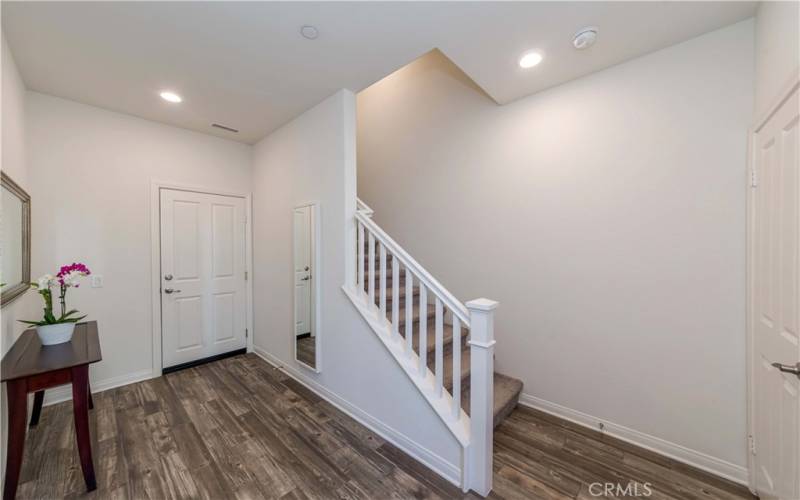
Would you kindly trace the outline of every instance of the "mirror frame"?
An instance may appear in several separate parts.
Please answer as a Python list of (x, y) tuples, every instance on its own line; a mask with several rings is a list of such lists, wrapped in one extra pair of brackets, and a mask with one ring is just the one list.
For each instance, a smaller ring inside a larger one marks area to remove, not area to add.
[(0, 183), (13, 194), (19, 198), (22, 204), (22, 281), (8, 288), (4, 287), (0, 296), (0, 307), (4, 307), (30, 289), (30, 274), (31, 254), (30, 250), (31, 246), (30, 240), (31, 236), (31, 200), (30, 195), (15, 182), (4, 172), (0, 172)]
[[(292, 348), (295, 362), (299, 365), (317, 373), (321, 372), (322, 359), (321, 350), (321, 337), (322, 331), (321, 312), (321, 254), (320, 250), (322, 246), (321, 233), (321, 211), (319, 202), (308, 202), (295, 205), (292, 209), (292, 219), (294, 215), (294, 210), (299, 208), (310, 207), (312, 215), (312, 231), (314, 242), (312, 250), (313, 254), (311, 258), (314, 275), (312, 286), (313, 298), (312, 302), (313, 313), (312, 328), (315, 334), (315, 366), (311, 366), (299, 360), (297, 354), (297, 341), (295, 333), (295, 317), (296, 305), (294, 289), (295, 285), (294, 272), (292, 272), (291, 290), (292, 294), (292, 324), (291, 338), (293, 344)], [(292, 270), (294, 270), (294, 237), (292, 237)], [(294, 222), (292, 222), (292, 231), (294, 231)]]

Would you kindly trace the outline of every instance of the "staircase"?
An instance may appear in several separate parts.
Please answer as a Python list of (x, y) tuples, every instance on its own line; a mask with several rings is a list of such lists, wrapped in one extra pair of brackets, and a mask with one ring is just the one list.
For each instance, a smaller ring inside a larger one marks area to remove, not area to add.
[(484, 496), (491, 492), (493, 469), (493, 430), (516, 407), (522, 388), (522, 381), (494, 372), (494, 311), (498, 304), (490, 299), (476, 299), (463, 304), (379, 227), (372, 219), (373, 211), (358, 199), (354, 228), (354, 246), (349, 248), (356, 265), (343, 287), (344, 291), (384, 345), (463, 448), (463, 454), (460, 466), (462, 490), (472, 490)]
[[(522, 381), (499, 373), (494, 372), (493, 427), (497, 427), (516, 407), (523, 387)], [(420, 328), (421, 315), (425, 313), (427, 325), (434, 324), (436, 317), (436, 305), (428, 303), (426, 309), (420, 306), (420, 285), (412, 285), (411, 290), (412, 303), (411, 320), (412, 344), (413, 352), (419, 356)], [(461, 407), (469, 416), (470, 408), (470, 350), (466, 348), (470, 330), (462, 329), (460, 340), (460, 350)], [(443, 323), (442, 342), (444, 388), (452, 394), (454, 374), (452, 368), (454, 364), (453, 324)], [(368, 293), (370, 276), (374, 276), (376, 288), (380, 286), (380, 251), (369, 252), (369, 241), (365, 245), (365, 268), (364, 293)], [(407, 333), (406, 326), (408, 319), (406, 308), (408, 303), (405, 274), (399, 274), (399, 312), (398, 331), (405, 341)], [(386, 281), (386, 320), (390, 322), (394, 298), (393, 275), (387, 272)], [(427, 366), (431, 371), (435, 370), (436, 343), (432, 342), (426, 345)], [(371, 253), (375, 255), (375, 266), (369, 266), (368, 258)], [(387, 270), (392, 264), (392, 255), (386, 255)], [(374, 305), (380, 309), (380, 296), (375, 296)], [(376, 269), (372, 275), (368, 269)]]

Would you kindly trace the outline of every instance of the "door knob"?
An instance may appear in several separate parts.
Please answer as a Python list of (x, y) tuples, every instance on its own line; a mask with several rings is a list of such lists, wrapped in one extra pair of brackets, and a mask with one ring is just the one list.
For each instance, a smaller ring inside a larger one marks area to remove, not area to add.
[(775, 362), (777, 363), (772, 363), (772, 366), (783, 372), (787, 373), (791, 373), (795, 375), (800, 379), (800, 362), (793, 366), (791, 365), (785, 365)]
[(164, 291), (164, 293), (168, 294), (179, 293), (182, 291), (170, 288), (165, 288)]
[(164, 276), (164, 279), (167, 281), (169, 281), (173, 279), (173, 275), (169, 274), (168, 274)]

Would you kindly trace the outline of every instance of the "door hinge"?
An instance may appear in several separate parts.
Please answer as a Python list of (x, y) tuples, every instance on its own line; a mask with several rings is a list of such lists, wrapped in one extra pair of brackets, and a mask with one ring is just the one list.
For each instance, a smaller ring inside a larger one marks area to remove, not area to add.
[(246, 282), (248, 279), (248, 271), (245, 271), (244, 274), (244, 278)]
[(758, 180), (757, 171), (755, 167), (753, 167), (750, 172), (750, 183), (751, 187), (757, 187), (758, 185)]
[(752, 455), (756, 455), (756, 446), (755, 439), (753, 435), (748, 435), (748, 443), (750, 452)]
[(246, 334), (246, 338), (250, 337), (249, 336), (249, 331), (247, 328), (245, 331)]

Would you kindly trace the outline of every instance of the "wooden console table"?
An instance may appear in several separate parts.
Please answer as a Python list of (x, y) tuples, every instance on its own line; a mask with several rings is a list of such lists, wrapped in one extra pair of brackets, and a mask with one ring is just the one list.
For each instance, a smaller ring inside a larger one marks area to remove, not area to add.
[(96, 320), (76, 325), (72, 340), (66, 343), (42, 347), (35, 329), (25, 331), (2, 359), (1, 379), (7, 386), (9, 423), (5, 483), (3, 491), (3, 500), (10, 500), (15, 497), (22, 462), (26, 428), (28, 393), (35, 393), (33, 410), (30, 425), (35, 426), (38, 422), (45, 390), (57, 386), (72, 383), (72, 389), (74, 422), (81, 465), (88, 492), (97, 489), (92, 459), (88, 412), (93, 406), (89, 384), (88, 371), (89, 365), (102, 360)]

